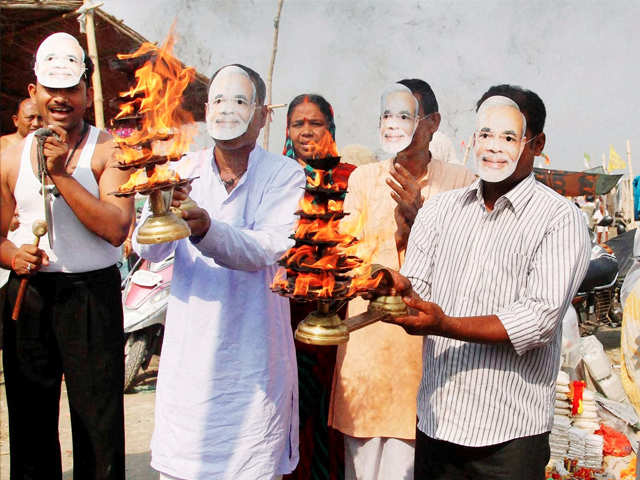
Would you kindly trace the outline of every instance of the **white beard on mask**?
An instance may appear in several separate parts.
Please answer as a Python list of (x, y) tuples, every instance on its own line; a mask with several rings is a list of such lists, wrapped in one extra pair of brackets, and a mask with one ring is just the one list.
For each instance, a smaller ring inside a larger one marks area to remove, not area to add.
[[(390, 154), (395, 154), (407, 148), (411, 144), (417, 125), (417, 123), (412, 130), (411, 135), (399, 128), (393, 129), (380, 129), (380, 142), (382, 150)], [(394, 120), (389, 121), (394, 123)]]
[(239, 67), (229, 66), (223, 68), (214, 79), (210, 88), (206, 114), (207, 131), (214, 140), (231, 140), (239, 137), (246, 132), (255, 112), (255, 88), (248, 74)]
[[(409, 88), (401, 84), (396, 83), (384, 91), (381, 98), (381, 110), (379, 132), (379, 139), (382, 150), (390, 154), (394, 155), (408, 147), (411, 143), (419, 122), (418, 117), (419, 105), (417, 100)], [(402, 119), (403, 115), (408, 118)]]
[(497, 183), (506, 179), (511, 176), (517, 167), (518, 161), (509, 161), (507, 165), (498, 169), (487, 166), (481, 159), (476, 159), (477, 172), (479, 176), (483, 181), (491, 183)]
[(526, 119), (515, 102), (507, 97), (499, 96), (493, 96), (485, 100), (478, 110), (477, 117), (477, 125), (478, 129), (474, 135), (474, 155), (476, 162), (476, 169), (479, 176), (483, 181), (491, 183), (498, 183), (510, 177), (515, 171), (527, 141), (525, 136), (526, 126)]

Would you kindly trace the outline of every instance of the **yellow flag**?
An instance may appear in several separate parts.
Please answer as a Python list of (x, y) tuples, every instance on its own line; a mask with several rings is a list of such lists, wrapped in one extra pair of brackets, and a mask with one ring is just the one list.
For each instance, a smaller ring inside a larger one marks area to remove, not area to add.
[(626, 163), (614, 149), (612, 145), (610, 145), (609, 158), (608, 167), (608, 171), (611, 172), (615, 170), (619, 170), (626, 169)]

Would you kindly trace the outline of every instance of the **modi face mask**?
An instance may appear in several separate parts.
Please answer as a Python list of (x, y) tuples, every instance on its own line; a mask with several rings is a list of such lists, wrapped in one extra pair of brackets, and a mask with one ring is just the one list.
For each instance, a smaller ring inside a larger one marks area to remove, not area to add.
[(206, 114), (207, 131), (214, 140), (231, 140), (239, 137), (246, 132), (255, 112), (255, 100), (256, 94), (255, 87), (248, 74), (241, 68), (234, 66), (229, 66), (223, 68), (215, 77), (210, 87), (209, 92)]
[(478, 109), (477, 115), (476, 130), (474, 136), (474, 154), (476, 161), (477, 173), (483, 181), (494, 183), (501, 182), (510, 176), (515, 170), (526, 143), (526, 120), (515, 101), (503, 96), (493, 96), (485, 100)]
[(77, 85), (80, 81), (85, 71), (84, 58), (84, 51), (76, 39), (72, 36), (63, 32), (59, 32), (51, 35), (44, 40), (40, 45), (36, 54), (36, 61), (34, 70), (38, 81), (41, 85), (50, 88), (68, 88)]
[(385, 90), (381, 98), (381, 108), (379, 128), (380, 143), (383, 150), (390, 154), (395, 154), (405, 149), (410, 145), (419, 122), (419, 105), (417, 100), (409, 88), (401, 84), (395, 84)]

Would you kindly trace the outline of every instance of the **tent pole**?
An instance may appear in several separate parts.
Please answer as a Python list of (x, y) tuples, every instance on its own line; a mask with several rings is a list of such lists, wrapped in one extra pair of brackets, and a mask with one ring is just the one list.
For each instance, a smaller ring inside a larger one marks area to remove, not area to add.
[[(99, 61), (95, 32), (94, 13), (94, 8), (88, 8), (86, 12), (86, 32), (88, 51), (90, 57), (94, 65), (94, 71), (92, 77), (92, 81), (94, 100), (93, 98), (95, 117), (95, 123), (97, 128), (101, 129), (105, 129), (103, 98)], [(84, 7), (92, 6), (90, 0), (84, 0)]]
[(283, 0), (278, 0), (277, 11), (274, 21), (274, 33), (272, 51), (266, 87), (266, 103), (268, 107), (268, 116), (263, 132), (263, 148), (268, 151), (269, 147), (270, 125), (272, 118), (272, 107), (271, 103), (272, 99), (272, 89), (273, 73), (277, 49), (279, 29), (280, 18), (283, 2)]

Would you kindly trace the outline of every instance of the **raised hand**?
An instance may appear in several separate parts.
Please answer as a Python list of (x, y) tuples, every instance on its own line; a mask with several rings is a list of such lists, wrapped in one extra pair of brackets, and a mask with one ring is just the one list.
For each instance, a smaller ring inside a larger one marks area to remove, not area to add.
[(47, 172), (51, 176), (66, 174), (67, 158), (69, 153), (68, 134), (64, 129), (56, 125), (50, 125), (47, 127), (54, 131), (55, 135), (47, 136), (44, 142), (43, 150), (46, 161)]

